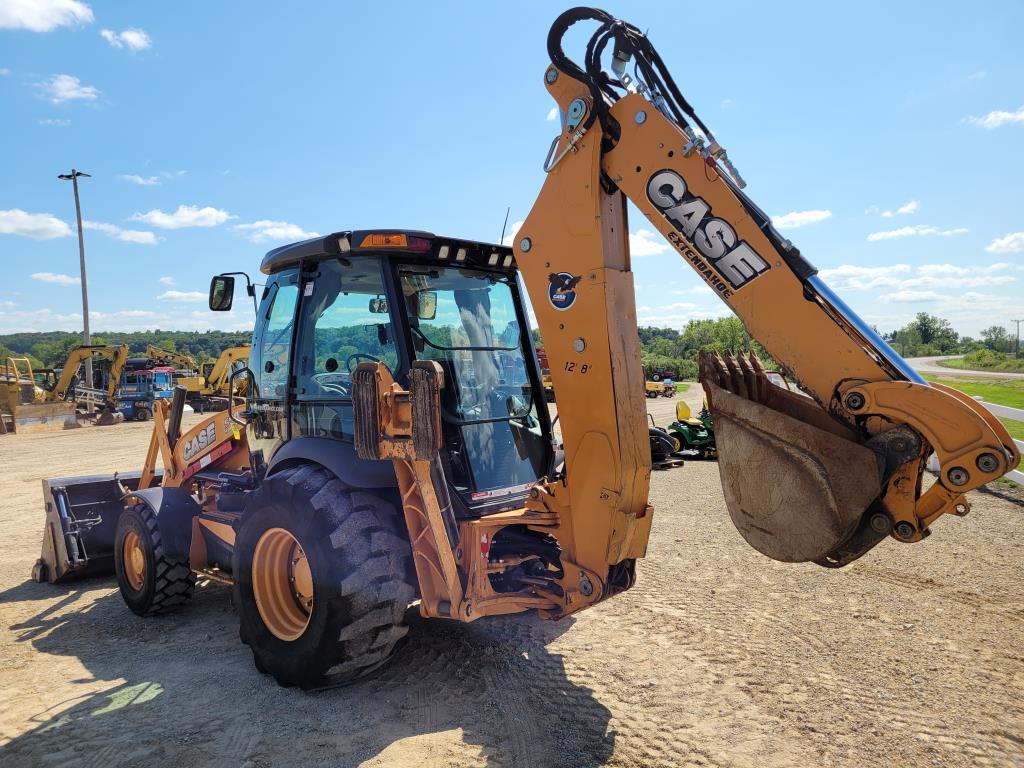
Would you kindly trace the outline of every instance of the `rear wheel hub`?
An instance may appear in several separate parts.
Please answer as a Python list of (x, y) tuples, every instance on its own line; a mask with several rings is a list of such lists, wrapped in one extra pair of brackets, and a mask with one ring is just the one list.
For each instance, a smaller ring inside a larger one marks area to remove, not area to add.
[(302, 636), (308, 626), (313, 607), (314, 591), (312, 575), (308, 560), (297, 539), (284, 528), (271, 528), (264, 532), (256, 544), (252, 561), (252, 581), (254, 596), (260, 616), (269, 631), (280, 640), (293, 641)]

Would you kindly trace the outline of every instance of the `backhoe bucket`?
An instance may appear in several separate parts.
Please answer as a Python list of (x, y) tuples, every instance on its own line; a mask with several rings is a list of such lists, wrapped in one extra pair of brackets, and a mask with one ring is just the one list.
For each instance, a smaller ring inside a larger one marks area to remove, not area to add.
[(707, 395), (716, 434), (721, 481), (730, 517), (745, 540), (762, 554), (784, 562), (822, 561), (853, 535), (869, 506), (881, 493), (882, 473), (875, 453), (854, 440), (856, 436), (828, 416), (813, 400), (770, 384), (757, 357), (707, 355), (701, 358), (701, 379)]
[(36, 581), (63, 582), (82, 577), (111, 574), (114, 570), (114, 543), (116, 526), (124, 507), (122, 499), (125, 490), (137, 490), (141, 472), (129, 472), (118, 474), (42, 480), (42, 487), (46, 518), (43, 534), (42, 553), (32, 570), (32, 578)]

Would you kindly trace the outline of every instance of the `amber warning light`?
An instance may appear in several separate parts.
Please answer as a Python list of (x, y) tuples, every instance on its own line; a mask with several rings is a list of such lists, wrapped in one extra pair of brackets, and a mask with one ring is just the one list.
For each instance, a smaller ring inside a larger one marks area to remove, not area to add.
[(401, 233), (372, 233), (364, 236), (359, 247), (363, 249), (408, 249), (414, 251), (429, 251), (431, 243), (428, 239), (412, 236)]

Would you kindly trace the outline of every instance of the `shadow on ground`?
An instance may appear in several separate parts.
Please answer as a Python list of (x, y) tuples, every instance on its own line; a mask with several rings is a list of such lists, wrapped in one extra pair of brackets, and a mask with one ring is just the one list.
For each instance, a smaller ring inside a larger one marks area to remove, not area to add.
[[(411, 618), (412, 630), (389, 666), (348, 687), (310, 694), (283, 688), (254, 669), (248, 649), (237, 640), (237, 624), (227, 588), (213, 586), (200, 587), (190, 608), (170, 616), (144, 620), (128, 612), (111, 580), (93, 580), (63, 587), (27, 582), (0, 594), (0, 603), (39, 602), (45, 605), (36, 614), (9, 627), (17, 642), (30, 643), (38, 653), (30, 663), (39, 665), (39, 708), (29, 718), (31, 729), (0, 748), (0, 766), (173, 766), (384, 765), (413, 763), (417, 766), (483, 764), (490, 766), (593, 766), (605, 763), (612, 753), (616, 734), (609, 731), (610, 713), (588, 689), (569, 680), (561, 656), (546, 647), (571, 626), (572, 620), (545, 622), (532, 618), (484, 620), (468, 625)], [(61, 673), (78, 665), (49, 657), (74, 657), (87, 671), (80, 679), (68, 679)]]

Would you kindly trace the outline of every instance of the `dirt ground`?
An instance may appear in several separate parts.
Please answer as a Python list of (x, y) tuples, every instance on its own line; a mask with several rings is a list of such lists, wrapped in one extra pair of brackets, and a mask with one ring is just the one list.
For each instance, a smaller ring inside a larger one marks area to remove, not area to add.
[[(751, 551), (733, 528), (724, 506), (715, 463), (696, 460), (653, 476), (654, 533), (635, 589), (560, 623), (498, 618), (466, 625), (418, 620), (391, 665), (354, 686), (313, 694), (281, 688), (253, 668), (250, 652), (240, 642), (227, 588), (202, 585), (188, 610), (160, 619), (140, 619), (124, 608), (112, 577), (60, 587), (33, 584), (27, 576), (39, 552), (42, 523), (40, 478), (135, 468), (143, 455), (150, 425), (127, 424), (65, 433), (0, 437), (0, 766), (19, 766), (502, 766), (532, 768), (551, 766), (1024, 766), (1024, 507), (985, 493), (972, 493), (973, 512), (965, 519), (943, 519), (926, 542), (910, 546), (887, 541), (856, 563), (839, 571), (774, 563)], [(650, 404), (660, 423), (668, 422), (673, 400)]]

